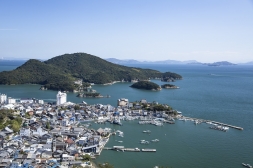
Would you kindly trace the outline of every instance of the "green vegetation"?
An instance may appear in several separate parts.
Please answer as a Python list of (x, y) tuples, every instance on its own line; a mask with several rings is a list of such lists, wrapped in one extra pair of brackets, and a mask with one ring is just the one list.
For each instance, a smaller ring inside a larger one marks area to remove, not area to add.
[(177, 86), (170, 84), (165, 84), (160, 86), (163, 88), (179, 88)]
[(0, 73), (0, 84), (24, 84), (28, 83), (44, 85), (47, 89), (67, 91), (72, 91), (77, 88), (73, 82), (77, 79), (81, 79), (85, 82), (89, 83), (102, 84), (109, 83), (115, 81), (130, 81), (134, 79), (145, 80), (152, 78), (162, 78), (163, 76), (167, 76), (174, 77), (174, 79), (181, 77), (180, 75), (173, 73), (168, 72), (164, 73), (164, 74), (156, 70), (128, 67), (111, 63), (104, 60), (98, 57), (84, 53), (76, 53), (72, 54), (66, 54), (59, 56), (55, 57), (44, 62), (38, 60), (32, 59), (28, 61), (24, 64), (16, 69), (11, 71), (5, 71)]
[(2, 129), (6, 127), (7, 126), (15, 132), (18, 132), (20, 129), (22, 122), (22, 118), (18, 116), (14, 116), (12, 110), (1, 109), (0, 112), (0, 129)]
[(163, 73), (161, 80), (162, 81), (166, 81), (164, 82), (168, 81), (166, 82), (174, 81), (180, 79), (182, 79), (182, 76), (178, 74), (169, 72), (164, 72), (166, 73)]
[(154, 90), (159, 90), (160, 88), (160, 86), (152, 82), (148, 81), (140, 81), (138, 82), (137, 82), (130, 86), (131, 87), (139, 89)]
[(82, 160), (85, 161), (91, 161), (91, 156), (87, 154), (83, 155), (82, 156)]
[(153, 106), (153, 111), (170, 111), (173, 109), (171, 107), (167, 105), (162, 105), (161, 104)]
[(85, 93), (80, 93), (76, 96), (79, 97), (100, 97), (101, 96), (100, 93), (95, 92), (97, 93), (91, 93), (87, 92)]

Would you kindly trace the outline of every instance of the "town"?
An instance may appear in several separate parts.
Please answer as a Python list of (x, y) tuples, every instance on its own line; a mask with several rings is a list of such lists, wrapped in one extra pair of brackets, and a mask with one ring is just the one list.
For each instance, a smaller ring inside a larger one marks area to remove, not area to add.
[[(91, 120), (97, 123), (109, 122), (115, 124), (122, 125), (121, 120), (127, 120), (140, 119), (139, 124), (153, 124), (157, 126), (161, 126), (163, 122), (174, 123), (174, 117), (178, 116), (178, 112), (167, 105), (156, 102), (148, 102), (145, 99), (131, 103), (128, 99), (122, 98), (117, 100), (117, 107), (99, 104), (89, 105), (85, 102), (77, 104), (73, 103), (67, 101), (67, 93), (59, 91), (56, 96), (56, 102), (46, 102), (33, 98), (21, 99), (17, 99), (9, 97), (5, 94), (0, 94), (0, 128), (2, 128), (0, 132), (0, 167), (22, 168), (24, 167), (28, 168), (46, 167), (50, 168), (61, 167), (94, 167), (93, 163), (91, 159), (99, 155), (108, 141), (110, 136), (116, 133), (109, 128), (100, 128), (96, 130), (89, 128)], [(152, 119), (160, 117), (163, 121)]]

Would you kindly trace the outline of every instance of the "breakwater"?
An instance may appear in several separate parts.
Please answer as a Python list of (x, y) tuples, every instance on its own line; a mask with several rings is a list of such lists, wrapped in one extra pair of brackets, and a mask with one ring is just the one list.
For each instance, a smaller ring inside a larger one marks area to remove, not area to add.
[(225, 126), (239, 130), (243, 130), (243, 128), (241, 127), (236, 126), (223, 123), (215, 121), (202, 119), (194, 118), (187, 117), (183, 117), (183, 119), (195, 121), (198, 121), (198, 123), (203, 123), (201, 122), (206, 123), (208, 123), (206, 124), (211, 123), (220, 125)]

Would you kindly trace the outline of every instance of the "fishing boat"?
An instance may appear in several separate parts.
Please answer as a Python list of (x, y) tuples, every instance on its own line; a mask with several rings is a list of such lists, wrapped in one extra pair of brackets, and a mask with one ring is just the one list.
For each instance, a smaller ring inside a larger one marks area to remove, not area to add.
[(242, 163), (243, 166), (250, 168), (251, 168), (253, 167), (249, 164)]
[(149, 130), (144, 130), (143, 133), (151, 133), (151, 131)]
[(160, 140), (158, 139), (155, 139), (150, 141), (154, 142), (158, 142)]

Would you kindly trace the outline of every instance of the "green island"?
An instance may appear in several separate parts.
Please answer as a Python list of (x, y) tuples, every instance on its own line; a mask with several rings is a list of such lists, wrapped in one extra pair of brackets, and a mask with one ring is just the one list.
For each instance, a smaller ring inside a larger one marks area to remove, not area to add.
[(161, 87), (155, 83), (148, 81), (140, 81), (138, 82), (137, 82), (131, 85), (130, 87), (136, 88), (138, 89), (153, 90), (157, 90), (155, 91), (161, 90)]
[(168, 89), (176, 89), (180, 88), (176, 86), (171, 84), (165, 84), (160, 86), (163, 88)]
[(85, 89), (79, 87), (83, 84), (76, 84), (75, 81), (80, 80), (85, 83), (104, 84), (112, 83), (116, 81), (124, 81), (129, 82), (133, 80), (137, 80), (160, 79), (169, 78), (174, 80), (183, 78), (181, 76), (175, 73), (168, 72), (164, 73), (155, 70), (130, 67), (114, 64), (107, 61), (96, 56), (84, 53), (75, 53), (71, 54), (66, 54), (54, 57), (46, 61), (42, 61), (34, 59), (30, 59), (25, 63), (14, 70), (10, 71), (6, 71), (0, 72), (0, 84), (10, 85), (21, 84), (37, 84), (42, 85), (41, 89), (44, 90), (50, 89), (51, 90), (55, 90), (68, 91), (72, 92), (76, 90)]

